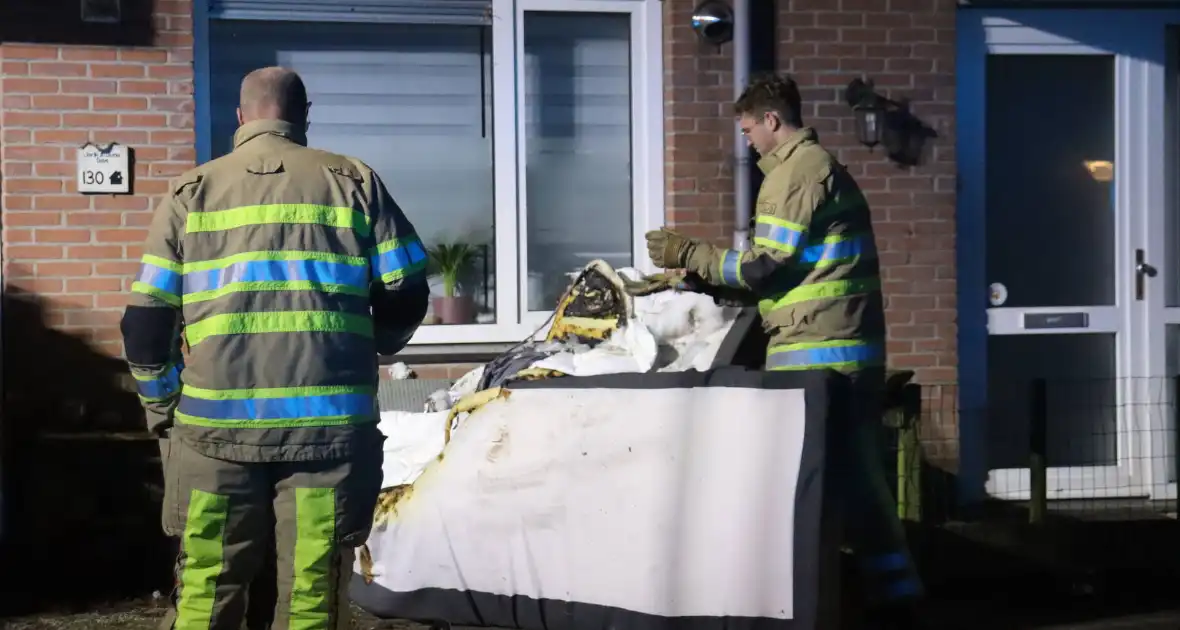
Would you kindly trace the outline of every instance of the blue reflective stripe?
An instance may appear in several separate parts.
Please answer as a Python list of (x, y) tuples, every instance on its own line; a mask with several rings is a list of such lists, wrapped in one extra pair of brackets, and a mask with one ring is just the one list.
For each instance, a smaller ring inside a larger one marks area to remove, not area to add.
[(884, 588), (884, 592), (886, 600), (893, 600), (916, 596), (920, 594), (921, 588), (917, 581), (912, 578), (906, 578), (892, 583)]
[(209, 400), (182, 396), (178, 408), (179, 412), (187, 415), (217, 420), (256, 420), (368, 415), (374, 414), (375, 399), (371, 394), (345, 393), (340, 394), (234, 400)]
[(137, 380), (137, 389), (140, 396), (151, 399), (164, 399), (180, 390), (180, 374), (183, 369), (183, 364), (170, 366), (160, 377), (146, 380)]
[(901, 570), (907, 568), (909, 563), (904, 553), (890, 553), (871, 557), (866, 559), (865, 563), (865, 567), (868, 571), (880, 573)]
[(870, 363), (884, 361), (884, 349), (883, 344), (875, 344), (836, 346), (802, 349), (773, 352), (768, 355), (766, 363), (768, 368), (793, 368), (849, 363)]
[(141, 265), (136, 281), (150, 286), (173, 295), (179, 295), (181, 290), (182, 276), (178, 273), (153, 264), (144, 262)]
[(366, 267), (333, 262), (314, 260), (262, 260), (238, 262), (219, 269), (191, 272), (184, 275), (184, 292), (188, 294), (218, 289), (234, 283), (246, 282), (289, 281), (309, 281), (327, 284), (337, 284), (365, 288), (368, 283)]
[(871, 237), (857, 237), (848, 240), (812, 245), (805, 248), (800, 255), (800, 262), (804, 264), (813, 264), (823, 261), (830, 261), (846, 259), (856, 256), (867, 256), (875, 253), (875, 246)]
[(373, 256), (371, 260), (374, 276), (379, 278), (387, 274), (418, 265), (426, 259), (426, 253), (421, 242), (416, 240), (391, 250)]
[(721, 261), (721, 279), (726, 285), (734, 287), (742, 287), (740, 270), (741, 258), (741, 253), (733, 250), (726, 250)]
[(802, 236), (802, 232), (780, 225), (758, 222), (755, 228), (755, 238), (764, 238), (792, 249), (797, 246)]

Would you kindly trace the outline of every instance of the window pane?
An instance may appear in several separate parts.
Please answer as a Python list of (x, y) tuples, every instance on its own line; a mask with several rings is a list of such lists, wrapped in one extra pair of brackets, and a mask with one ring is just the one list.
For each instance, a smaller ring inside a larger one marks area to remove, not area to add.
[(986, 262), (988, 282), (1004, 284), (1008, 295), (1003, 307), (1115, 305), (1114, 257), (1115, 231), (1113, 187), (1109, 166), (1114, 161), (1114, 65), (1112, 56), (1082, 55), (994, 55), (987, 58), (986, 111)]
[(264, 66), (283, 65), (301, 73), (312, 101), (308, 139), (310, 146), (359, 158), (375, 169), (428, 246), (459, 242), (471, 245), (476, 254), (461, 270), (457, 293), (461, 298), (442, 303), (443, 283), (439, 277), (432, 278), (433, 318), (450, 315), (444, 323), (494, 322), (493, 184), (490, 79), (490, 31), (482, 26), (214, 21), (211, 26), (212, 105), (215, 157), (229, 151), (236, 123), (234, 111), (241, 79), (248, 71)]
[(525, 121), (527, 221), (526, 241), (528, 274), (524, 280), (528, 311), (551, 310), (570, 281), (566, 275), (598, 257), (616, 267), (632, 266), (632, 210), (630, 20), (628, 15), (557, 12), (526, 12), (524, 17)]

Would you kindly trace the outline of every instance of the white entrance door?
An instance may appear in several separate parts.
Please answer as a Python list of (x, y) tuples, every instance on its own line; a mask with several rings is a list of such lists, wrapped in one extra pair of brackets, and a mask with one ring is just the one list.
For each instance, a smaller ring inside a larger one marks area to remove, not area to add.
[[(1180, 323), (1180, 299), (1166, 301), (1160, 277), (1168, 244), (1164, 240), (1163, 114), (1167, 24), (1177, 22), (1173, 11), (1016, 10), (1004, 12), (965, 11), (960, 19), (959, 81), (961, 288), (979, 289), (986, 304), (986, 332), (962, 332), (963, 370), (978, 372), (963, 382), (984, 405), (961, 438), (982, 440), (983, 445), (963, 443), (962, 448), (980, 450), (987, 494), (997, 498), (1028, 499), (1033, 382), (1044, 383), (1049, 499), (1145, 496), (1165, 492), (1171, 446), (1164, 386), (1168, 371), (1180, 374), (1180, 361), (1164, 350), (1168, 322)], [(972, 251), (983, 260), (964, 259)], [(977, 299), (964, 294), (966, 307)]]

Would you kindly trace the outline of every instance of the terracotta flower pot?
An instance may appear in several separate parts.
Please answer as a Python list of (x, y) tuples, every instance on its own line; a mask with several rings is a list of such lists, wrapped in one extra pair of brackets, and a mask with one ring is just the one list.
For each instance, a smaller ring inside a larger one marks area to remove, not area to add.
[(432, 302), (432, 308), (435, 316), (441, 324), (472, 324), (475, 320), (475, 310), (473, 298), (469, 294), (451, 297), (433, 297)]

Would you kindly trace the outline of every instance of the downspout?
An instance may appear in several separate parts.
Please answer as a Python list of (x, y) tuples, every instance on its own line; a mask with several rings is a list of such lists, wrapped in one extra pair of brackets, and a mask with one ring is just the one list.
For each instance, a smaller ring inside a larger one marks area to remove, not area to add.
[[(751, 190), (751, 167), (750, 150), (738, 122), (734, 122), (734, 168), (733, 172), (734, 186), (734, 226), (733, 247), (739, 251), (749, 249), (749, 224), (752, 209)], [(734, 25), (733, 42), (733, 85), (735, 102), (749, 81), (751, 62), (751, 50), (749, 0), (733, 0)]]

